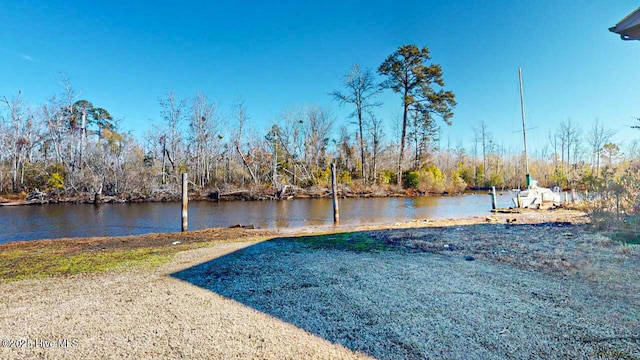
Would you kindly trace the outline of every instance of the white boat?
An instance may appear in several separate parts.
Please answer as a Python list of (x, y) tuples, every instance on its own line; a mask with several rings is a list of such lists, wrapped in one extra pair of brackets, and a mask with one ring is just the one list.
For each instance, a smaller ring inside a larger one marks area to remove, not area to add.
[(512, 191), (513, 196), (512, 200), (516, 207), (523, 208), (540, 205), (546, 203), (560, 202), (561, 198), (559, 191), (555, 192), (548, 188), (540, 187), (538, 186), (538, 182), (530, 177), (527, 154), (527, 145), (525, 119), (522, 78), (522, 72), (520, 67), (518, 68), (519, 74), (520, 95), (521, 105), (521, 111), (523, 128), (524, 146), (524, 155), (526, 171), (526, 184), (527, 188), (522, 190), (518, 189)]
[(544, 203), (557, 203), (561, 202), (561, 195), (559, 191), (553, 191), (549, 188), (539, 187), (536, 180), (531, 180), (531, 183), (527, 189), (521, 190), (513, 190), (514, 193), (513, 202), (516, 207), (525, 208), (540, 205)]

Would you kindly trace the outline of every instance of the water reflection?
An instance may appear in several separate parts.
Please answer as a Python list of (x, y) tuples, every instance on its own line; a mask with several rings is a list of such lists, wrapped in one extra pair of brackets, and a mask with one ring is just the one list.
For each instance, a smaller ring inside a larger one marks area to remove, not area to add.
[(275, 220), (277, 228), (283, 228), (290, 227), (290, 223), (288, 217), (290, 209), (290, 204), (293, 202), (287, 201), (282, 201), (277, 203), (274, 207), (275, 211), (275, 215), (273, 216)]
[[(160, 232), (180, 232), (181, 204), (177, 203), (105, 204), (97, 207), (83, 204), (61, 204), (41, 206), (0, 207), (0, 243), (16, 240), (69, 237), (113, 236)], [(260, 228), (290, 228), (310, 226), (331, 226), (333, 220), (331, 199), (298, 199), (286, 201), (233, 202), (191, 202), (189, 206), (189, 229), (194, 230), (215, 227), (227, 227), (237, 223), (254, 225)], [(450, 197), (340, 199), (340, 225), (355, 225), (389, 223), (419, 219), (450, 218), (489, 215), (490, 197), (484, 194)], [(509, 195), (498, 196), (498, 206), (509, 206)]]

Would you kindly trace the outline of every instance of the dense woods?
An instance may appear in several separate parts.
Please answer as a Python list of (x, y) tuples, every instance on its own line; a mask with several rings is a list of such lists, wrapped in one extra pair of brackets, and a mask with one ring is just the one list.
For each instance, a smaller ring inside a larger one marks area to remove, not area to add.
[[(428, 48), (404, 44), (382, 62), (377, 72), (354, 65), (328, 92), (335, 104), (351, 111), (351, 117), (344, 119), (335, 118), (330, 109), (311, 104), (283, 109), (280, 116), (266, 129), (254, 126), (243, 99), (224, 107), (202, 93), (195, 93), (191, 98), (179, 98), (172, 92), (162, 95), (158, 102), (158, 116), (141, 139), (121, 130), (121, 124), (103, 106), (81, 98), (68, 80), (62, 80), (60, 91), (41, 104), (31, 104), (22, 93), (0, 95), (0, 194), (24, 196), (37, 190), (36, 195), (85, 199), (101, 196), (132, 200), (154, 199), (177, 194), (181, 172), (188, 172), (194, 190), (204, 196), (242, 191), (257, 196), (278, 197), (287, 192), (299, 194), (321, 194), (329, 184), (329, 164), (335, 162), (343, 191), (354, 194), (425, 193), (457, 193), (465, 190), (494, 186), (507, 188), (524, 186), (522, 152), (503, 148), (491, 135), (491, 125), (479, 120), (469, 132), (474, 139), (471, 149), (438, 137), (440, 126), (451, 123), (456, 103), (454, 93), (445, 86), (443, 68), (431, 62)], [(638, 209), (637, 198), (621, 199), (637, 184), (640, 143), (620, 144), (613, 142), (614, 131), (598, 120), (568, 119), (548, 134), (548, 144), (530, 160), (531, 173), (542, 185), (610, 193), (618, 209)], [(379, 94), (385, 91), (397, 92), (399, 113), (395, 119), (382, 118), (375, 110), (381, 105)], [(393, 136), (384, 129), (398, 128), (399, 136)]]

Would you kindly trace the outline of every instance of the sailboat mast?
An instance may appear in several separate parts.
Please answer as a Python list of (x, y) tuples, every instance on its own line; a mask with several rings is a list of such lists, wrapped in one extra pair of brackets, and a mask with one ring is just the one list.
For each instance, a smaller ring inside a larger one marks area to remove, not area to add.
[(522, 72), (521, 67), (518, 67), (519, 77), (519, 87), (520, 93), (521, 111), (522, 121), (524, 141), (524, 152), (527, 188), (529, 185), (529, 167), (527, 153), (527, 143), (526, 134), (525, 115), (524, 104), (523, 93), (523, 89)]

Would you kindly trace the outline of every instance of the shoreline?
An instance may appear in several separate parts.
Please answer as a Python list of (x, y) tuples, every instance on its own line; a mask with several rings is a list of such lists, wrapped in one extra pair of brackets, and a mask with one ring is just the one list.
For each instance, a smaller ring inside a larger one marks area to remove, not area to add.
[[(280, 233), (298, 233), (344, 231), (351, 231), (364, 229), (387, 228), (394, 228), (412, 226), (422, 226), (441, 223), (452, 224), (458, 223), (462, 224), (481, 223), (490, 218), (495, 219), (509, 217), (522, 213), (532, 214), (558, 210), (563, 211), (582, 212), (571, 206), (553, 204), (549, 206), (527, 209), (500, 208), (493, 210), (487, 209), (486, 213), (455, 217), (442, 217), (388, 221), (381, 220), (365, 225), (361, 223), (321, 224), (271, 228), (267, 227), (257, 227), (253, 224), (243, 222), (223, 227), (211, 227), (188, 231), (193, 232), (212, 230), (237, 228)], [(178, 229), (174, 231), (141, 233), (137, 234), (125, 234), (117, 235), (60, 237), (10, 240), (5, 242), (0, 242), (0, 247), (5, 244), (20, 242), (31, 242), (47, 240), (55, 241), (73, 239), (92, 239), (121, 238), (163, 235), (170, 236), (181, 233)], [(454, 195), (426, 195), (423, 197), (450, 197), (478, 195), (474, 192)], [(189, 200), (196, 202), (213, 202), (207, 199)], [(72, 203), (79, 205), (92, 205), (89, 203)], [(414, 196), (408, 195), (397, 198), (409, 198)], [(350, 198), (362, 199), (362, 197), (352, 197)]]
[[(76, 246), (83, 243), (98, 247), (103, 250), (113, 247), (121, 247), (125, 244), (137, 244), (136, 247), (166, 245), (169, 240), (174, 241), (187, 238), (201, 241), (208, 236), (212, 236), (228, 240), (230, 236), (238, 236), (242, 238), (268, 236), (292, 236), (325, 234), (393, 229), (421, 228), (477, 225), (484, 224), (495, 225), (499, 224), (526, 225), (545, 223), (568, 223), (576, 225), (583, 225), (589, 223), (586, 213), (580, 210), (559, 208), (547, 208), (542, 210), (534, 209), (523, 209), (517, 213), (492, 213), (488, 210), (486, 216), (472, 216), (457, 218), (429, 219), (416, 219), (398, 222), (376, 223), (365, 225), (357, 224), (333, 225), (316, 225), (297, 227), (269, 229), (239, 227), (235, 226), (227, 227), (217, 227), (181, 232), (165, 232), (115, 236), (46, 238), (29, 240), (17, 240), (0, 243), (0, 251), (10, 249), (23, 248), (35, 248), (41, 245), (65, 245)], [(156, 243), (160, 238), (165, 240)]]
[[(160, 193), (148, 196), (133, 194), (124, 194), (113, 196), (103, 195), (98, 197), (97, 202), (95, 195), (87, 194), (66, 197), (54, 196), (39, 192), (35, 192), (21, 197), (11, 196), (7, 198), (0, 196), (0, 206), (46, 205), (63, 203), (82, 204), (138, 203), (169, 202), (181, 202), (181, 195), (177, 193)], [(190, 191), (189, 196), (189, 201), (208, 201), (215, 202), (238, 201), (277, 201), (297, 199), (310, 199), (331, 198), (331, 192), (329, 188), (312, 188), (308, 189), (296, 188), (283, 193), (270, 191), (247, 189), (237, 189), (224, 192), (210, 190)], [(488, 193), (489, 189), (471, 189), (458, 193), (437, 193), (423, 192), (413, 189), (400, 189), (390, 186), (386, 188), (367, 189), (362, 191), (355, 191), (347, 187), (341, 187), (338, 191), (339, 198), (391, 198), (445, 196), (463, 196), (469, 194)]]
[(589, 221), (585, 213), (576, 210), (558, 209), (535, 210), (531, 209), (514, 214), (495, 213), (491, 215), (443, 219), (421, 219), (399, 222), (362, 225), (344, 225), (337, 227), (330, 225), (278, 229), (212, 228), (182, 232), (152, 233), (136, 235), (93, 237), (60, 238), (12, 241), (0, 244), (0, 282), (61, 275), (70, 275), (111, 270), (121, 266), (137, 268), (146, 264), (164, 263), (180, 252), (203, 247), (214, 246), (221, 243), (267, 239), (277, 237), (324, 236), (339, 234), (378, 231), (400, 231), (414, 229), (464, 227), (482, 225), (497, 226), (548, 224), (572, 224), (572, 226), (585, 226)]
[(531, 354), (546, 358), (634, 358), (640, 355), (639, 321), (636, 310), (640, 304), (640, 246), (624, 246), (591, 230), (583, 212), (559, 209), (458, 219), (414, 221), (382, 225), (357, 226), (333, 231), (277, 231), (234, 229), (210, 229), (190, 232), (121, 237), (30, 241), (0, 245), (0, 293), (0, 332), (10, 339), (76, 340), (77, 347), (0, 347), (0, 356), (8, 358), (266, 358), (494, 358)]

